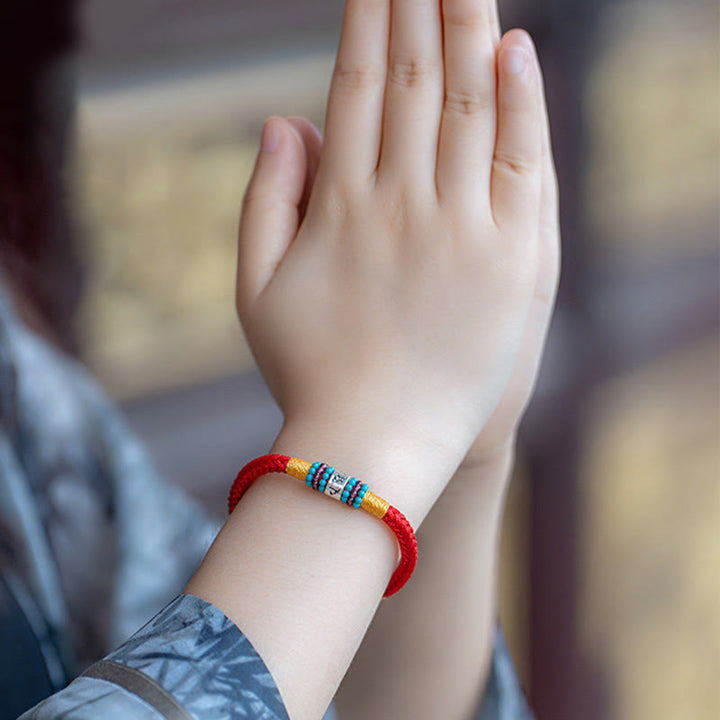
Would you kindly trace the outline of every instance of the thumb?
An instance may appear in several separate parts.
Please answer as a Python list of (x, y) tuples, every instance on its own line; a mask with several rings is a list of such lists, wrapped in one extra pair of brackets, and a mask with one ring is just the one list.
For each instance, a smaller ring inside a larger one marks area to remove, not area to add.
[(267, 285), (297, 232), (300, 220), (299, 207), (304, 193), (308, 160), (304, 142), (291, 123), (281, 117), (271, 117), (264, 124), (260, 148), (254, 171), (245, 195), (240, 223), (239, 238), (236, 303), (240, 317)]

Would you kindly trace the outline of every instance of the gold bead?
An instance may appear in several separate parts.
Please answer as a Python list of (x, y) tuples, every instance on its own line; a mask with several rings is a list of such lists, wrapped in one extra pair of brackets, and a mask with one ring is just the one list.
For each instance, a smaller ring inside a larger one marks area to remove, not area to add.
[(389, 502), (369, 491), (367, 491), (360, 505), (360, 508), (365, 510), (381, 520), (386, 514), (390, 506)]
[(285, 472), (290, 475), (298, 479), (305, 481), (308, 473), (312, 465), (311, 463), (295, 458), (290, 458), (287, 465)]

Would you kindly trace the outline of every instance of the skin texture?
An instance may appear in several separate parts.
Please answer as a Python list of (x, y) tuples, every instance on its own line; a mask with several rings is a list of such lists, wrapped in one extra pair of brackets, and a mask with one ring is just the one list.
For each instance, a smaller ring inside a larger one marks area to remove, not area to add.
[[(379, 719), (469, 718), (475, 710), (484, 685), (492, 651), (491, 640), (496, 618), (497, 553), (504, 499), (513, 458), (515, 428), (530, 397), (535, 381), (557, 286), (559, 238), (556, 182), (550, 146), (547, 114), (543, 119), (543, 181), (541, 205), (539, 265), (535, 291), (519, 355), (504, 397), (418, 532), (422, 560), (405, 591), (382, 603), (335, 698), (343, 720)], [(526, 33), (514, 31), (504, 41), (517, 40), (531, 52), (535, 51)], [(289, 118), (306, 135), (316, 139), (320, 134), (307, 132), (308, 120)], [(314, 142), (306, 147), (309, 158), (320, 152), (321, 146)], [(499, 45), (499, 28), (494, 21), (489, 30)], [(433, 661), (442, 656), (442, 664)]]
[(344, 720), (375, 718), (379, 720), (431, 719), (466, 720), (475, 717), (487, 676), (492, 652), (492, 637), (496, 619), (497, 548), (503, 508), (505, 483), (512, 460), (509, 454), (471, 472), (458, 471), (425, 520), (418, 533), (421, 561), (411, 580), (402, 592), (382, 602), (336, 697), (339, 716)]
[[(497, 535), (517, 423), (532, 391), (557, 282), (557, 203), (540, 72), (528, 35), (514, 30), (500, 42), (494, 2), (479, 0), (349, 0), (327, 110), (324, 141), (306, 120), (273, 118), (266, 123), (255, 173), (247, 192), (240, 227), (237, 310), (261, 372), (285, 414), (285, 424), (272, 450), (312, 460), (322, 459), (359, 477), (404, 512), (420, 533), (422, 566), (403, 592), (384, 604), (365, 646), (357, 653), (398, 557), (394, 537), (372, 517), (318, 498), (288, 477), (269, 475), (256, 482), (227, 522), (187, 590), (216, 604), (244, 631), (270, 668), (293, 720), (320, 719), (356, 653), (357, 659), (338, 698), (346, 717), (438, 718), (437, 698), (426, 678), (443, 683), (442, 668), (427, 660), (441, 655), (444, 667), (463, 669), (449, 676), (457, 703), (443, 717), (467, 717), (485, 682), (494, 612)], [(417, 633), (430, 606), (434, 610), (431, 632)], [(390, 675), (382, 670), (400, 666), (408, 670)], [(457, 611), (474, 621), (459, 625)]]

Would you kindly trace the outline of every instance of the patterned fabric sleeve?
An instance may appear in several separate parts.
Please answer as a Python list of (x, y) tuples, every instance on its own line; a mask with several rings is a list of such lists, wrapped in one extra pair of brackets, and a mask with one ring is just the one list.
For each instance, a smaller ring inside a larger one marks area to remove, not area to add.
[[(276, 685), (262, 659), (239, 629), (221, 612), (209, 603), (191, 595), (180, 595), (117, 650), (90, 667), (64, 690), (52, 696), (24, 714), (19, 720), (88, 720), (101, 717), (105, 720), (289, 720)], [(498, 631), (494, 660), (478, 720), (531, 720), (532, 716), (525, 701), (501, 633)], [(332, 708), (325, 720), (336, 717)]]
[[(277, 688), (265, 664), (243, 633), (220, 611), (202, 599), (189, 595), (180, 595), (117, 650), (89, 668), (64, 690), (54, 695), (23, 715), (19, 720), (85, 720), (101, 717), (106, 720), (289, 720)], [(522, 694), (502, 636), (498, 631), (495, 656), (478, 720), (531, 720), (532, 716)], [(325, 719), (336, 718), (332, 707)]]
[(107, 720), (289, 720), (279, 692), (265, 664), (241, 631), (215, 607), (199, 598), (181, 594), (118, 649), (91, 667), (65, 689), (24, 714), (20, 720), (84, 720), (91, 717)]
[(494, 655), (482, 702), (475, 720), (533, 720), (534, 716), (528, 705), (518, 679), (513, 662), (506, 644), (502, 631), (498, 628), (495, 635)]

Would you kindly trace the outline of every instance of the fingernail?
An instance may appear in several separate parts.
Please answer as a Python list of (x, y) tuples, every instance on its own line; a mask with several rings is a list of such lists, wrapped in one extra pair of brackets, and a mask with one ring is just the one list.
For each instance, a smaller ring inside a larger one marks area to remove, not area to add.
[(278, 148), (282, 137), (280, 129), (277, 122), (272, 119), (266, 121), (263, 129), (261, 141), (261, 148), (263, 152), (270, 153), (274, 153)]
[(528, 58), (526, 51), (518, 47), (512, 47), (505, 50), (502, 54), (502, 60), (503, 70), (510, 75), (517, 75), (523, 72), (527, 64)]

